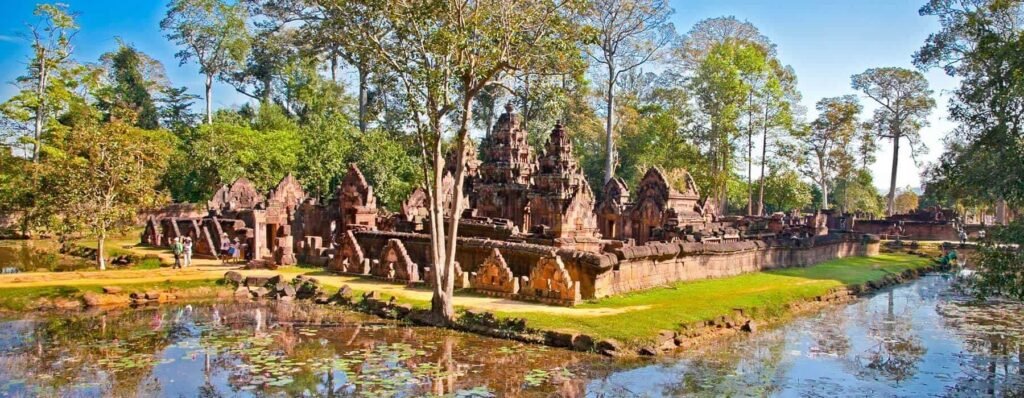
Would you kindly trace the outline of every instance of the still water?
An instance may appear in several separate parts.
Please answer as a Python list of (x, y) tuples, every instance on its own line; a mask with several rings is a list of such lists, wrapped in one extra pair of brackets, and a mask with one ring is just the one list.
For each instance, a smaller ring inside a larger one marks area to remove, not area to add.
[(439, 395), (466, 397), (511, 396), (591, 396), (595, 397), (650, 396), (1021, 396), (1024, 392), (1024, 306), (1006, 302), (972, 303), (952, 290), (947, 276), (932, 275), (845, 306), (829, 309), (752, 335), (727, 339), (698, 351), (652, 360), (618, 360), (429, 328), (409, 327), (335, 309), (301, 305), (238, 303), (165, 307), (65, 315), (32, 315), (0, 321), (0, 396), (202, 396), (386, 396), (413, 397)]

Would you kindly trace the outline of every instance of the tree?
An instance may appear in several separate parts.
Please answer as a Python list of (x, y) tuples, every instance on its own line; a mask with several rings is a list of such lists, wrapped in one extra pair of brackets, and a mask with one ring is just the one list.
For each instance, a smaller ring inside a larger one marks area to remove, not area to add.
[(810, 185), (801, 179), (799, 174), (792, 170), (781, 170), (779, 171), (762, 177), (762, 184), (765, 188), (765, 202), (772, 211), (777, 212), (786, 212), (796, 209), (802, 209), (811, 204), (812, 198), (811, 189)]
[(212, 86), (215, 77), (225, 74), (236, 65), (242, 63), (249, 50), (249, 37), (244, 4), (240, 3), (232, 5), (220, 0), (174, 0), (169, 4), (166, 16), (160, 23), (161, 29), (167, 31), (167, 37), (177, 45), (186, 47), (176, 54), (182, 65), (194, 58), (200, 67), (200, 71), (205, 77), (206, 123), (213, 123), (212, 98)]
[(170, 148), (170, 137), (166, 132), (143, 130), (118, 120), (103, 122), (82, 117), (69, 131), (60, 144), (49, 147), (44, 178), (52, 190), (49, 194), (53, 196), (62, 216), (61, 226), (70, 226), (72, 231), (83, 229), (92, 233), (98, 241), (97, 264), (101, 271), (106, 269), (105, 241), (111, 232), (134, 225), (138, 212), (165, 202), (164, 195), (156, 189), (160, 176), (166, 167)]
[(916, 155), (927, 150), (920, 140), (919, 130), (928, 124), (927, 118), (935, 104), (928, 82), (920, 72), (896, 67), (872, 68), (851, 78), (851, 87), (860, 91), (879, 105), (872, 118), (872, 128), (880, 139), (892, 139), (893, 155), (890, 186), (887, 204), (887, 214), (892, 215), (895, 211), (896, 179), (898, 167), (898, 159), (901, 139), (906, 139), (911, 149), (911, 153), (916, 160)]
[(667, 21), (672, 12), (666, 0), (595, 0), (583, 17), (583, 23), (596, 31), (598, 41), (586, 50), (591, 59), (605, 68), (605, 87), (604, 96), (606, 116), (606, 159), (604, 180), (607, 181), (614, 177), (615, 169), (614, 119), (615, 107), (615, 87), (621, 74), (643, 65), (657, 55), (674, 37), (674, 26)]
[(36, 5), (33, 15), (39, 18), (35, 24), (29, 26), (32, 54), (29, 60), (27, 74), (16, 79), (22, 90), (4, 104), (3, 111), (6, 116), (18, 122), (32, 120), (31, 137), (32, 148), (31, 159), (38, 164), (42, 145), (42, 135), (47, 123), (61, 109), (56, 103), (63, 95), (64, 88), (59, 80), (61, 74), (71, 68), (71, 57), (74, 49), (72, 41), (78, 30), (75, 15), (69, 12), (66, 5), (60, 3)]
[(99, 99), (99, 108), (108, 111), (108, 117), (113, 117), (109, 112), (115, 109), (130, 110), (135, 116), (134, 126), (141, 128), (151, 130), (159, 128), (159, 114), (152, 95), (161, 92), (165, 86), (166, 79), (162, 64), (158, 61), (147, 56), (131, 46), (121, 43), (117, 51), (107, 53), (101, 56), (101, 61), (106, 67), (107, 78), (109, 85), (103, 89)]
[[(349, 21), (361, 21), (359, 25), (350, 26), (352, 50), (363, 52), (380, 61), (385, 69), (399, 80), (404, 93), (403, 101), (412, 114), (412, 124), (420, 149), (422, 174), (428, 191), (431, 239), (431, 265), (436, 268), (431, 312), (445, 323), (454, 319), (453, 295), (456, 240), (462, 204), (468, 134), (474, 103), (481, 90), (512, 72), (526, 68), (558, 70), (568, 54), (572, 53), (578, 42), (578, 27), (571, 20), (581, 8), (580, 3), (537, 0), (514, 2), (491, 0), (468, 3), (431, 0), (381, 1), (324, 1), (327, 7), (336, 7), (341, 15), (350, 16)], [(454, 130), (456, 158), (451, 216), (445, 229), (445, 198), (442, 180), (445, 167), (443, 137), (449, 124)], [(387, 34), (381, 35), (379, 29), (366, 29), (365, 21), (377, 21)]]
[(862, 109), (855, 96), (849, 95), (841, 97), (824, 98), (818, 101), (816, 105), (819, 115), (809, 126), (809, 131), (801, 139), (804, 143), (802, 158), (798, 163), (803, 173), (817, 184), (822, 194), (822, 209), (829, 209), (829, 192), (836, 177), (840, 175), (846, 175), (845, 171), (852, 170), (853, 158), (849, 150), (858, 126), (857, 118)]
[(905, 188), (897, 195), (895, 200), (896, 212), (900, 214), (905, 214), (917, 210), (919, 205), (919, 197), (910, 186)]
[(762, 47), (746, 42), (730, 40), (723, 43), (715, 44), (699, 64), (690, 83), (690, 91), (695, 94), (697, 107), (706, 119), (706, 126), (702, 126), (702, 141), (707, 142), (705, 149), (710, 165), (710, 189), (708, 193), (718, 204), (720, 213), (724, 214), (729, 202), (729, 187), (735, 164), (736, 140), (740, 134), (740, 118), (748, 104), (753, 87), (742, 78), (763, 66), (765, 52)]
[(770, 57), (775, 58), (775, 46), (766, 36), (762, 35), (757, 27), (746, 21), (740, 21), (733, 16), (704, 19), (694, 25), (674, 53), (675, 58), (679, 61), (681, 67), (688, 70), (696, 70), (714, 46), (730, 41), (749, 43), (762, 47)]
[(166, 87), (161, 92), (162, 96), (156, 100), (161, 104), (158, 108), (162, 126), (176, 133), (179, 133), (188, 128), (194, 125), (198, 117), (191, 109), (192, 102), (200, 97), (193, 94), (189, 94), (186, 87)]
[[(780, 135), (790, 135), (794, 126), (795, 113), (799, 110), (800, 94), (796, 87), (796, 75), (792, 68), (787, 66), (782, 66), (778, 60), (773, 58), (769, 62), (769, 77), (761, 92), (763, 114), (761, 119), (762, 135), (760, 165), (760, 176), (766, 176), (766, 165), (770, 162), (769, 155), (779, 157), (779, 150), (785, 150)], [(759, 184), (758, 203), (754, 214), (765, 215), (765, 204), (764, 200), (766, 179), (762, 177)], [(769, 152), (769, 148), (777, 149)]]

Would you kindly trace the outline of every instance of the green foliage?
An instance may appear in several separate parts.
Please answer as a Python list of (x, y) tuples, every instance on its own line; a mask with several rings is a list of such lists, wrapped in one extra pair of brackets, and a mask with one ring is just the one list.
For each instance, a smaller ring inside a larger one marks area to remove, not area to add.
[(381, 205), (390, 210), (397, 211), (402, 201), (406, 199), (413, 189), (420, 184), (422, 173), (419, 162), (409, 154), (410, 149), (415, 147), (410, 137), (395, 137), (388, 133), (380, 130), (375, 129), (355, 136), (350, 161), (358, 164), (368, 181), (372, 185)]
[(200, 97), (187, 93), (187, 87), (181, 87), (177, 88), (171, 87), (164, 87), (161, 92), (162, 96), (157, 100), (161, 104), (159, 111), (161, 126), (170, 130), (180, 136), (193, 127), (198, 119), (198, 115), (191, 111), (192, 102)]
[(853, 146), (858, 128), (858, 117), (862, 108), (855, 96), (848, 95), (843, 97), (824, 98), (818, 101), (816, 106), (819, 112), (818, 117), (800, 133), (801, 147), (799, 151), (793, 154), (801, 172), (815, 182), (822, 197), (822, 208), (830, 208), (830, 194), (837, 178), (849, 178), (854, 171), (855, 157)]
[(296, 176), (304, 184), (304, 188), (310, 196), (324, 200), (328, 199), (334, 195), (334, 190), (347, 170), (347, 160), (353, 152), (353, 137), (356, 133), (355, 128), (347, 118), (340, 114), (328, 114), (326, 115), (313, 115), (303, 127), (301, 138), (302, 154), (299, 158), (296, 170)]
[[(120, 118), (126, 120), (134, 120), (133, 124), (137, 127), (151, 130), (159, 127), (159, 114), (151, 93), (159, 92), (162, 88), (162, 82), (156, 81), (152, 74), (153, 70), (162, 77), (162, 65), (131, 46), (121, 43), (117, 51), (103, 55), (101, 59), (107, 66), (107, 78), (110, 84), (100, 90), (98, 107), (108, 113), (108, 118)], [(149, 76), (145, 76), (147, 71), (151, 72)]]
[(767, 55), (763, 47), (745, 41), (727, 40), (712, 45), (697, 67), (689, 89), (695, 94), (698, 108), (708, 121), (704, 136), (707, 147), (703, 148), (710, 164), (710, 189), (707, 194), (716, 199), (722, 207), (727, 204), (729, 199), (728, 190), (729, 183), (735, 163), (736, 139), (740, 133), (740, 117), (744, 111), (752, 94), (753, 86), (744, 78), (759, 73), (764, 69)]
[(919, 196), (908, 186), (899, 192), (895, 199), (895, 207), (897, 213), (905, 214), (918, 209), (919, 205)]
[(837, 179), (831, 197), (838, 208), (843, 212), (861, 212), (873, 215), (879, 217), (883, 216), (885, 209), (884, 200), (874, 185), (873, 178), (869, 170), (865, 169), (858, 169), (854, 175), (843, 178)]
[[(296, 130), (281, 129), (259, 130), (252, 127), (221, 122), (200, 126), (197, 133), (197, 138), (191, 145), (191, 157), (184, 166), (201, 170), (207, 170), (215, 176), (214, 181), (216, 185), (229, 183), (240, 177), (245, 177), (252, 181), (258, 190), (267, 191), (278, 183), (288, 172), (295, 170), (301, 148), (301, 141)], [(206, 191), (202, 197), (209, 198), (217, 187), (215, 185), (205, 187)]]
[(212, 120), (212, 109), (211, 86), (214, 77), (227, 73), (243, 61), (250, 50), (250, 39), (247, 24), (247, 15), (245, 3), (230, 4), (221, 0), (174, 0), (168, 6), (167, 14), (160, 24), (161, 29), (167, 31), (167, 38), (176, 44), (185, 48), (175, 54), (182, 64), (194, 59), (198, 62), (201, 74), (206, 75), (207, 104), (207, 123)]
[(976, 255), (970, 258), (978, 260), (975, 265), (982, 276), (973, 284), (980, 297), (1004, 296), (1019, 300), (1024, 300), (1024, 222), (1018, 220), (1005, 227), (996, 227), (989, 231), (992, 235), (987, 239), (983, 240)]
[[(926, 173), (927, 181), (926, 195), (935, 203), (942, 199), (963, 206), (990, 205), (1004, 199), (1011, 207), (1024, 205), (1024, 143), (1024, 83), (1024, 31), (1017, 22), (1024, 11), (1024, 3), (1018, 0), (982, 0), (976, 1), (930, 0), (920, 10), (921, 14), (937, 17), (942, 29), (929, 36), (922, 48), (914, 55), (914, 63), (921, 68), (942, 68), (946, 73), (959, 79), (960, 84), (949, 102), (950, 119), (960, 124), (947, 141), (946, 151)], [(979, 252), (980, 268), (982, 276), (979, 292), (984, 295), (1002, 294), (1023, 300), (1021, 274), (1023, 233), (1019, 222), (992, 233)]]
[[(649, 168), (658, 166), (669, 174), (674, 174), (683, 170), (704, 169), (703, 160), (697, 147), (686, 138), (675, 112), (655, 105), (647, 107), (638, 112), (626, 107), (620, 111), (620, 121), (626, 121), (629, 126), (622, 129), (619, 153), (621, 164), (619, 175), (626, 181), (628, 186), (635, 186)], [(677, 185), (676, 189), (685, 189), (685, 185)]]
[(802, 180), (797, 172), (790, 170), (786, 170), (768, 175), (765, 181), (765, 194), (764, 198), (767, 212), (768, 215), (774, 212), (787, 212), (793, 209), (802, 209), (810, 205), (812, 201), (811, 186), (806, 182)]
[[(166, 202), (166, 198), (156, 188), (165, 169), (171, 148), (172, 137), (167, 132), (144, 130), (119, 121), (99, 122), (83, 118), (71, 127), (62, 140), (48, 147), (43, 165), (43, 185), (50, 187), (45, 192), (61, 219), (54, 228), (64, 234), (88, 232), (99, 237), (101, 249), (103, 241), (111, 232), (120, 231), (133, 225), (140, 210), (152, 208)], [(103, 255), (98, 258), (101, 269), (105, 266)]]

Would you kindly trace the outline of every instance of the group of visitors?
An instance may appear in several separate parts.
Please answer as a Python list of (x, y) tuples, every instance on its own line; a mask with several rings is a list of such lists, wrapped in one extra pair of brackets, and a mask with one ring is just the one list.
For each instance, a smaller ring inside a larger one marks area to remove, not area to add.
[(237, 237), (232, 240), (225, 232), (221, 237), (220, 258), (222, 263), (226, 264), (230, 262), (239, 262), (242, 257), (242, 253), (245, 248), (245, 244), (241, 243)]
[(192, 265), (193, 243), (191, 237), (179, 238), (181, 237), (175, 237), (172, 243), (172, 251), (174, 255), (174, 269), (179, 269), (190, 266)]
[[(173, 269), (189, 268), (192, 264), (193, 249), (194, 245), (191, 237), (185, 237), (175, 237), (172, 242), (171, 247), (174, 257), (174, 262)], [(226, 233), (221, 236), (221, 244), (219, 257), (223, 264), (227, 264), (231, 262), (240, 262), (247, 245), (240, 242), (238, 238), (231, 239)]]

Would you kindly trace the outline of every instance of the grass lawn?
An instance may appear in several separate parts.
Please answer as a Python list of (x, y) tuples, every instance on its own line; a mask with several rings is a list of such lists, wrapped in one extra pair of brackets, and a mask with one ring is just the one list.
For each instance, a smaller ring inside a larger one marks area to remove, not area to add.
[(549, 330), (574, 331), (601, 338), (614, 338), (626, 342), (637, 342), (653, 338), (659, 330), (676, 330), (683, 324), (712, 319), (719, 316), (732, 314), (734, 309), (743, 309), (747, 315), (757, 319), (771, 318), (785, 315), (785, 304), (824, 294), (836, 287), (860, 284), (909, 269), (923, 267), (933, 263), (930, 259), (904, 254), (883, 254), (872, 257), (854, 257), (834, 260), (806, 268), (792, 268), (752, 273), (731, 277), (678, 283), (669, 287), (659, 288), (584, 303), (575, 308), (629, 308), (629, 310), (602, 316), (575, 316), (557, 315), (535, 312), (518, 314), (512, 313), (496, 313), (501, 317), (520, 317), (526, 319), (528, 327)]
[[(103, 286), (112, 285), (109, 283), (99, 283), (95, 284), (39, 286), (25, 287), (8, 287), (0, 289), (0, 309), (19, 311), (27, 309), (35, 301), (40, 298), (55, 299), (59, 298), (66, 299), (77, 299), (88, 292), (101, 293)], [(204, 287), (213, 288), (222, 287), (217, 280), (203, 279), (205, 280), (184, 280), (129, 284), (116, 284), (126, 292), (158, 290), (162, 291), (174, 288), (181, 290)]]

